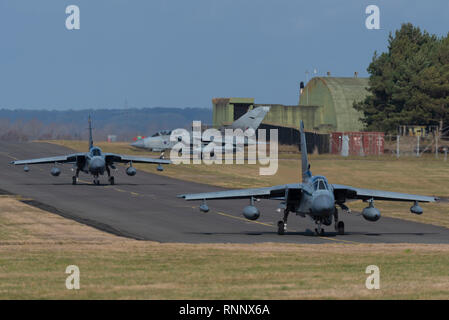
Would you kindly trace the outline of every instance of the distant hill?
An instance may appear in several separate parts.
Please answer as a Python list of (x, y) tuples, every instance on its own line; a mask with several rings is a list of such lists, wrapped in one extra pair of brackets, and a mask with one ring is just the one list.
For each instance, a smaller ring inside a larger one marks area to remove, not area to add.
[(87, 123), (88, 115), (91, 114), (94, 131), (94, 140), (106, 140), (108, 134), (116, 134), (118, 141), (129, 141), (137, 135), (148, 136), (160, 130), (179, 128), (190, 128), (193, 120), (199, 120), (204, 124), (212, 124), (212, 110), (203, 108), (158, 108), (128, 109), (99, 109), (56, 111), (42, 110), (19, 110), (0, 109), (0, 140), (19, 141), (42, 139), (87, 139)]

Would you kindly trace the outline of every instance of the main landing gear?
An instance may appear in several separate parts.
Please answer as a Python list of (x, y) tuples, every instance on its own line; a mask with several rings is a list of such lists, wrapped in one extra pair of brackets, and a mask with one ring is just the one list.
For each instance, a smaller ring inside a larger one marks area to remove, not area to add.
[[(316, 228), (315, 229), (315, 234), (319, 236), (323, 236), (325, 234), (324, 229), (321, 224), (323, 224), (327, 226), (331, 225), (332, 221), (332, 216), (326, 218), (320, 217), (315, 217)], [(343, 230), (345, 229), (344, 222), (339, 220), (337, 207), (335, 207), (334, 214), (333, 213), (335, 225), (334, 226), (336, 231), (338, 235), (344, 235), (345, 231)], [(287, 207), (284, 212), (283, 220), (278, 221), (278, 235), (284, 235), (287, 229), (287, 221), (290, 210)], [(345, 209), (350, 210), (345, 205)]]
[[(344, 235), (344, 223), (343, 221), (339, 221), (338, 211), (337, 207), (335, 207), (333, 217), (334, 215), (334, 228), (338, 235)], [(332, 220), (332, 216), (330, 216), (328, 220), (323, 220), (320, 218), (316, 219), (315, 222), (317, 226), (315, 229), (315, 234), (321, 236), (325, 235), (324, 234), (324, 230), (322, 227), (322, 222), (326, 225), (330, 225)]]
[[(334, 215), (335, 227), (335, 231), (337, 231), (337, 234), (340, 235), (344, 235), (344, 222), (338, 220), (338, 210), (336, 206), (335, 208)], [(348, 211), (350, 209), (345, 206), (345, 209), (346, 207)]]
[(284, 209), (284, 215), (283, 220), (278, 221), (278, 235), (284, 235), (286, 231), (287, 227), (287, 222), (289, 211), (288, 209)]
[(80, 170), (78, 169), (76, 169), (76, 175), (74, 176), (72, 176), (72, 185), (76, 185), (77, 183)]
[(336, 225), (336, 230), (339, 236), (340, 235), (344, 235), (344, 223), (343, 221), (339, 221)]
[(115, 181), (114, 176), (111, 176), (110, 170), (108, 166), (106, 166), (106, 170), (108, 175), (108, 180), (111, 185), (114, 185), (115, 183)]

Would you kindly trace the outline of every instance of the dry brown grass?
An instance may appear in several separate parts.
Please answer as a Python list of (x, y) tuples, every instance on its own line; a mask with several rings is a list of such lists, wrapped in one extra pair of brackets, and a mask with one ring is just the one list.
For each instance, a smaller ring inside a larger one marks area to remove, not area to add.
[[(313, 299), (317, 298), (334, 299), (395, 299), (399, 298), (424, 299), (449, 299), (449, 245), (383, 244), (339, 244), (305, 245), (267, 243), (263, 244), (165, 244), (127, 239), (112, 235), (27, 205), (9, 197), (0, 197), (0, 299), (237, 299)], [(372, 264), (379, 265), (381, 272), (381, 289), (373, 291), (365, 289), (365, 267)], [(81, 269), (81, 289), (77, 291), (65, 289), (65, 267), (73, 263)]]

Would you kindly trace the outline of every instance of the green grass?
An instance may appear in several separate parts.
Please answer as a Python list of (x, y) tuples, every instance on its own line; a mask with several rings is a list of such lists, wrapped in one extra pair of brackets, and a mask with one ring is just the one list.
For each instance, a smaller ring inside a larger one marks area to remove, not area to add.
[[(0, 299), (56, 299), (251, 299), (292, 299), (313, 298), (336, 299), (342, 298), (357, 299), (449, 299), (449, 256), (447, 248), (441, 251), (428, 251), (419, 247), (408, 253), (395, 247), (379, 250), (378, 246), (364, 245), (365, 251), (345, 249), (338, 253), (341, 248), (332, 245), (323, 250), (324, 245), (300, 246), (286, 246), (287, 250), (279, 250), (280, 245), (275, 245), (271, 248), (265, 248), (261, 245), (252, 246), (258, 249), (255, 253), (250, 246), (230, 246), (226, 249), (191, 245), (160, 245), (150, 244), (136, 247), (133, 251), (125, 252), (112, 249), (99, 251), (86, 248), (82, 250), (66, 250), (44, 249), (9, 252), (9, 258), (1, 259), (0, 276)], [(81, 288), (78, 292), (65, 289), (65, 267), (73, 263), (81, 269)], [(373, 263), (381, 269), (381, 289), (373, 291), (365, 289), (365, 268)], [(309, 250), (316, 247), (316, 252)]]
[[(248, 244), (166, 244), (128, 239), (115, 236), (24, 204), (11, 197), (0, 197), (0, 226), (3, 235), (0, 241), (0, 299), (317, 299), (449, 299), (449, 245), (389, 244), (327, 244), (305, 245), (272, 243)], [(373, 264), (380, 268), (381, 290), (369, 290), (365, 288), (366, 267)], [(73, 264), (80, 268), (80, 290), (66, 290), (66, 267)]]

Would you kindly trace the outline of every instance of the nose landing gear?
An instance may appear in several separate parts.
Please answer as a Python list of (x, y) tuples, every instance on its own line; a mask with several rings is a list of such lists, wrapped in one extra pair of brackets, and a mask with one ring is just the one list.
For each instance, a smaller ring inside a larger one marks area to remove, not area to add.
[(321, 225), (322, 223), (323, 222), (319, 219), (317, 220), (316, 221), (317, 228), (316, 226), (315, 230), (315, 234), (321, 236), (325, 235), (324, 234), (324, 230)]

